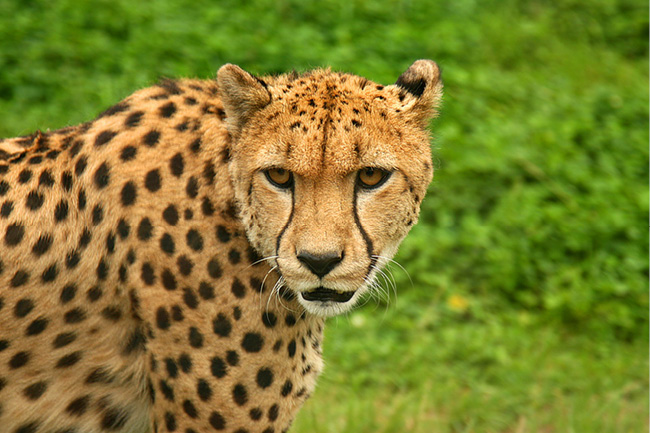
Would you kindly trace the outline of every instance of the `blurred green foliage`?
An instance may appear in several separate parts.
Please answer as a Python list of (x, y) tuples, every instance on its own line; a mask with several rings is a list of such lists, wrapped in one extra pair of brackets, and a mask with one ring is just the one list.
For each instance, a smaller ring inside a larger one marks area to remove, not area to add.
[(26, 0), (0, 2), (0, 136), (19, 135), (37, 128), (53, 128), (86, 120), (118, 99), (162, 76), (211, 76), (223, 62), (237, 63), (258, 74), (329, 65), (388, 84), (416, 58), (434, 58), (443, 67), (446, 86), (445, 105), (434, 129), (438, 174), (423, 208), (422, 220), (399, 257), (416, 282), (414, 290), (448, 281), (453, 291), (544, 313), (562, 322), (607, 328), (632, 336), (647, 321), (648, 229), (648, 161), (647, 4), (631, 0), (498, 1), (459, 0), (455, 2), (335, 0), (317, 2), (252, 0), (131, 2), (127, 0), (71, 1)]
[[(647, 424), (647, 396), (643, 396), (647, 378), (648, 301), (648, 4), (639, 0), (453, 0), (328, 0), (318, 1), (209, 0), (137, 2), (126, 0), (0, 0), (0, 137), (84, 122), (126, 95), (165, 76), (212, 77), (220, 65), (229, 61), (261, 75), (327, 65), (389, 84), (416, 58), (434, 58), (442, 67), (446, 93), (441, 117), (433, 122), (436, 175), (422, 209), (421, 219), (396, 257), (410, 275), (393, 268), (400, 298), (384, 312), (367, 307), (331, 327), (326, 348), (336, 372), (323, 376), (322, 398), (347, 399), (341, 388), (360, 395), (380, 389), (386, 399), (409, 388), (414, 392), (392, 403), (397, 419), (378, 409), (381, 426), (357, 423), (376, 403), (347, 404), (345, 414), (320, 407), (300, 418), (297, 428), (306, 431), (636, 431)], [(328, 424), (318, 414), (355, 421)], [(444, 411), (432, 414), (427, 403)], [(417, 366), (443, 365), (425, 371)]]

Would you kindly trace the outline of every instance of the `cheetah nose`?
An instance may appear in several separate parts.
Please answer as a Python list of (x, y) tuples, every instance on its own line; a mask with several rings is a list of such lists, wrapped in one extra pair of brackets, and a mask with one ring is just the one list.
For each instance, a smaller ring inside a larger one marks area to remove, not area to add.
[(300, 252), (297, 256), (298, 260), (302, 262), (307, 268), (320, 278), (322, 278), (327, 274), (341, 262), (343, 258), (344, 253), (334, 253), (314, 254), (307, 252)]

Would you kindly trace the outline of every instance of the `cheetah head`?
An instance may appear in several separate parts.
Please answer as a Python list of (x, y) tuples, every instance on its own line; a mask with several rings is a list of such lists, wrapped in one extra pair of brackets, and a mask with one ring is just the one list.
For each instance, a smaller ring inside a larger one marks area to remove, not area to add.
[(293, 292), (307, 311), (320, 316), (329, 316), (349, 311), (373, 286), (373, 282), (382, 268), (396, 253), (398, 246), (418, 217), (420, 205), (433, 174), (427, 125), (436, 112), (442, 90), (439, 68), (432, 60), (418, 60), (401, 75), (394, 85), (382, 86), (361, 77), (318, 69), (307, 73), (258, 78), (233, 65), (225, 65), (219, 70), (217, 80), (226, 115), (227, 126), (231, 140), (229, 170), (248, 240), (279, 274), (281, 283)]

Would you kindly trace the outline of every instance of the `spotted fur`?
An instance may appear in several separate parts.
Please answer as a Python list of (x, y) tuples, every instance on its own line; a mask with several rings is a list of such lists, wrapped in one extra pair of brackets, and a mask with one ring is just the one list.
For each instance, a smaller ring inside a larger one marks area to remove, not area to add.
[[(426, 128), (441, 91), (438, 69), (432, 61), (418, 61), (394, 85), (384, 87), (359, 77), (322, 70), (257, 79), (232, 64), (220, 68), (217, 80), (169, 80), (135, 93), (86, 124), (0, 141), (0, 430), (12, 433), (180, 432), (195, 433), (213, 431), (279, 433), (287, 430), (298, 408), (312, 392), (322, 367), (321, 350), (324, 317), (349, 309), (372, 286), (371, 281), (416, 220), (421, 200), (432, 175)], [(381, 188), (363, 190), (356, 174), (366, 166), (392, 173)], [(286, 169), (293, 175), (291, 188), (279, 188), (268, 180), (268, 169)], [(323, 270), (323, 257), (333, 250), (340, 256), (335, 266)], [(352, 296), (344, 302), (331, 297)]]

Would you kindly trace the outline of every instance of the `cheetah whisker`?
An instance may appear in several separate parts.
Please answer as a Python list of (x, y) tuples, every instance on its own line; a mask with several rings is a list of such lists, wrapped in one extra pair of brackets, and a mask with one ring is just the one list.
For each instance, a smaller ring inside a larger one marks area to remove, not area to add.
[(280, 290), (284, 285), (285, 281), (283, 276), (280, 276), (280, 277), (276, 282), (269, 295), (268, 300), (267, 298), (266, 312), (268, 312), (271, 300), (271, 299), (275, 299), (276, 305), (279, 303), (284, 307), (284, 306), (280, 300)]
[(263, 258), (262, 258), (252, 263), (242, 270), (242, 272), (249, 269), (251, 267), (266, 261), (270, 261), (278, 258), (280, 256), (276, 255), (272, 255), (274, 256), (270, 256)]
[[(277, 264), (268, 270), (266, 274), (262, 281), (259, 293), (259, 303), (260, 309), (262, 308), (263, 296), (263, 292), (265, 285), (265, 283), (268, 277), (272, 272), (278, 268)], [(267, 306), (267, 312), (268, 310), (268, 304)], [(270, 293), (269, 297), (269, 299), (271, 295)]]
[[(375, 280), (375, 284), (376, 283), (374, 292), (379, 296), (380, 294), (384, 296), (383, 298), (378, 298), (379, 302), (383, 300), (386, 304), (386, 309), (391, 300), (389, 288), (385, 288), (380, 284), (378, 280)], [(373, 267), (377, 272), (378, 275), (384, 280), (385, 284), (391, 288), (395, 294), (395, 299), (397, 299), (396, 285), (394, 281), (389, 278), (385, 272), (377, 266), (373, 265)]]
[(400, 263), (393, 259), (384, 256), (378, 255), (373, 255), (370, 257), (378, 259), (385, 260), (387, 264), (394, 264), (400, 268), (406, 275), (409, 279), (411, 286), (413, 286), (413, 282), (411, 277), (409, 273)]

